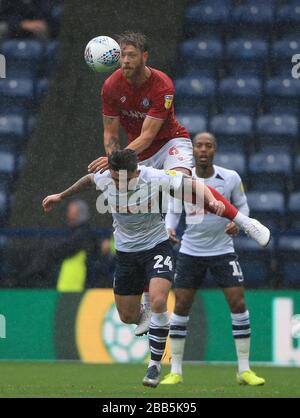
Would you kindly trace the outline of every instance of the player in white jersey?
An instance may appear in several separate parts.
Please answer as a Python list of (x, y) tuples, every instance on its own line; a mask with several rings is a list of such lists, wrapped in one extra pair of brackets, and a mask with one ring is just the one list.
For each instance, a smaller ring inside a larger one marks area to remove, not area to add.
[[(270, 233), (268, 229), (256, 221), (242, 214), (224, 198), (220, 194), (218, 201), (207, 186), (196, 180), (179, 172), (170, 170), (165, 171), (149, 167), (137, 166), (137, 158), (135, 152), (129, 149), (121, 151), (114, 151), (109, 157), (110, 170), (103, 173), (91, 174), (85, 176), (63, 192), (48, 196), (43, 201), (43, 207), (46, 212), (52, 209), (54, 205), (95, 183), (102, 193), (97, 200), (97, 211), (104, 214), (110, 207), (114, 222), (117, 256), (117, 261), (114, 284), (115, 301), (121, 320), (126, 323), (138, 323), (141, 314), (140, 301), (145, 284), (149, 283), (151, 307), (152, 314), (150, 323), (149, 336), (151, 359), (143, 384), (147, 386), (155, 387), (159, 384), (160, 374), (160, 363), (164, 350), (169, 328), (169, 321), (166, 304), (173, 277), (173, 253), (170, 245), (158, 202), (162, 201), (160, 190), (167, 195), (165, 202), (165, 212), (168, 206), (169, 196), (183, 190), (182, 198), (189, 202), (196, 197), (198, 206), (237, 222), (250, 236), (262, 245), (267, 245)], [(122, 178), (125, 169), (126, 179)]]
[[(218, 286), (222, 288), (231, 312), (232, 326), (232, 331), (235, 343), (238, 361), (238, 369), (237, 379), (240, 384), (261, 385), (265, 383), (264, 379), (257, 376), (251, 370), (249, 366), (250, 332), (250, 326), (249, 313), (245, 304), (243, 284), (244, 280), (242, 271), (235, 253), (232, 237), (239, 233), (239, 228), (235, 223), (211, 214), (206, 214), (201, 222), (194, 221), (197, 216), (197, 211), (194, 205), (185, 203), (185, 207), (187, 226), (183, 235), (179, 254), (176, 262), (175, 281), (175, 294), (176, 300), (174, 312), (171, 317), (170, 332), (169, 331), (172, 356), (171, 373), (162, 380), (161, 384), (176, 384), (182, 382), (182, 364), (189, 314), (195, 294), (207, 272), (209, 269)], [(213, 135), (206, 133), (195, 135), (193, 147), (196, 166), (193, 170), (193, 177), (201, 179), (206, 184), (216, 189), (229, 200), (245, 215), (249, 215), (249, 210), (241, 179), (237, 172), (214, 165), (213, 161), (216, 150), (216, 141)], [(181, 214), (167, 214), (166, 223), (171, 239), (176, 240), (176, 229)]]

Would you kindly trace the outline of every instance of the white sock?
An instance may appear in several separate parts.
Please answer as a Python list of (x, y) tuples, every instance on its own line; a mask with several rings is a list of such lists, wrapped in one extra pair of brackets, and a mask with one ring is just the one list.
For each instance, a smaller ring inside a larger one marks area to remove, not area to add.
[(249, 362), (250, 342), (250, 336), (249, 338), (245, 338), (235, 339), (235, 343), (238, 361), (238, 373), (242, 373), (250, 369)]
[(244, 230), (246, 228), (251, 224), (251, 219), (247, 216), (243, 214), (239, 211), (238, 212), (234, 219), (233, 218), (233, 222), (237, 224), (240, 228)]
[(143, 303), (145, 307), (150, 308), (150, 299), (149, 292), (144, 292), (143, 295)]
[(171, 317), (170, 325), (170, 329), (169, 336), (170, 334), (170, 339), (171, 357), (172, 355), (171, 364), (171, 373), (174, 373), (182, 375), (182, 364), (185, 344), (187, 332), (187, 325), (189, 320), (189, 316), (181, 316), (173, 313)]

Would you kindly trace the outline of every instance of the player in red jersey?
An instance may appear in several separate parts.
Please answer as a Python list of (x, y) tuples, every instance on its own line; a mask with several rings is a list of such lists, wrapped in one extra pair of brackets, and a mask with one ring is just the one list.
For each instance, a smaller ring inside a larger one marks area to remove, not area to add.
[[(165, 73), (147, 66), (148, 50), (146, 38), (142, 33), (126, 32), (118, 38), (121, 50), (120, 64), (121, 68), (115, 71), (105, 82), (102, 89), (103, 120), (104, 128), (104, 145), (107, 155), (119, 148), (119, 133), (121, 125), (125, 130), (128, 137), (128, 148), (134, 150), (138, 155), (140, 164), (160, 169), (181, 171), (186, 174), (191, 175), (193, 156), (192, 144), (187, 131), (175, 118), (173, 101), (175, 92), (173, 82)], [(147, 322), (150, 318), (148, 294), (144, 292), (144, 303), (147, 309), (142, 312), (140, 323), (136, 330), (136, 335), (142, 335), (148, 328)], [(108, 157), (100, 157), (92, 162), (88, 168), (89, 172), (105, 171), (108, 167)], [(210, 190), (218, 200), (220, 196), (215, 190)], [(267, 233), (266, 243), (269, 238)]]

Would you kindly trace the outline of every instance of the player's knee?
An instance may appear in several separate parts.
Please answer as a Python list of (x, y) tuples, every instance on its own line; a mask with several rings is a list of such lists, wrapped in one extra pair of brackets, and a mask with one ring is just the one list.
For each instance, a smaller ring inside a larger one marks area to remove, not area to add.
[(240, 296), (240, 297), (235, 298), (231, 300), (230, 307), (232, 313), (242, 313), (246, 311), (246, 308), (245, 301), (244, 297)]
[(152, 299), (151, 297), (151, 310), (154, 312), (161, 312), (165, 310), (166, 308), (166, 301), (167, 303), (166, 296), (163, 294), (157, 294), (159, 295), (155, 295)]
[(126, 324), (132, 324), (137, 323), (137, 318), (135, 316), (128, 312), (120, 312), (119, 310), (119, 316), (121, 321)]
[(180, 299), (176, 300), (175, 308), (174, 310), (175, 314), (182, 316), (188, 316), (190, 309), (191, 305), (189, 302), (189, 301), (183, 299)]

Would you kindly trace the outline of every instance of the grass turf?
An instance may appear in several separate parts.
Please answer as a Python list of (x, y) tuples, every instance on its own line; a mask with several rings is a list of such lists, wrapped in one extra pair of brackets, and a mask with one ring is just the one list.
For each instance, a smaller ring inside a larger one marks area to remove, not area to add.
[[(300, 397), (299, 368), (253, 367), (258, 375), (266, 378), (267, 384), (261, 387), (238, 386), (235, 380), (236, 367), (232, 366), (210, 365), (184, 365), (184, 383), (176, 386), (160, 386), (155, 389), (143, 387), (141, 382), (146, 370), (146, 365), (128, 365), (124, 364), (102, 365), (93, 365), (77, 363), (38, 363), (0, 362), (0, 397), (66, 397), (129, 398), (164, 398), (237, 397)], [(163, 367), (163, 375), (169, 372), (169, 367)]]

